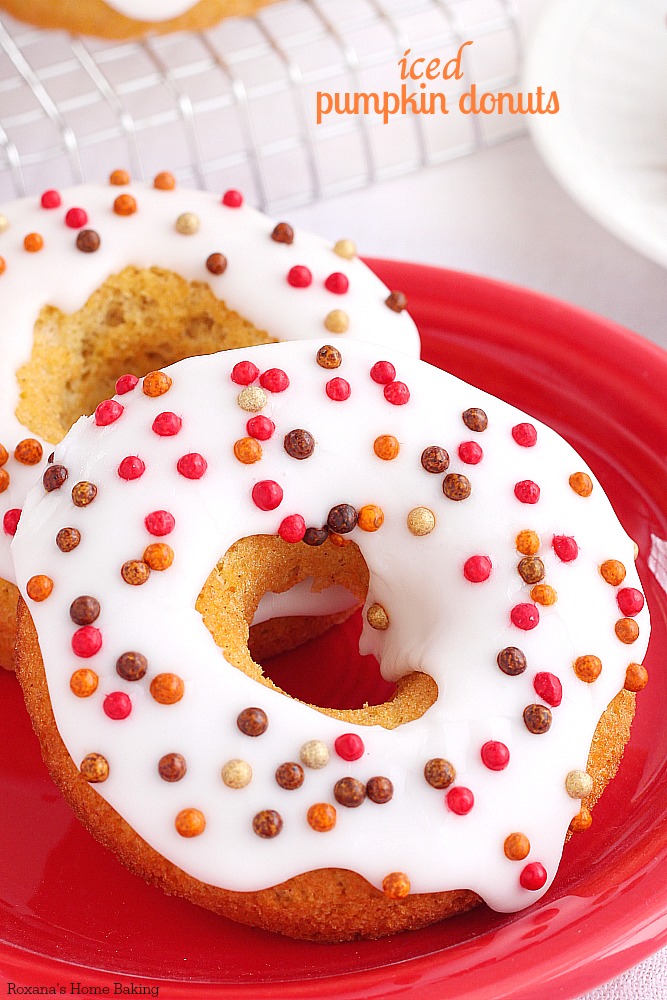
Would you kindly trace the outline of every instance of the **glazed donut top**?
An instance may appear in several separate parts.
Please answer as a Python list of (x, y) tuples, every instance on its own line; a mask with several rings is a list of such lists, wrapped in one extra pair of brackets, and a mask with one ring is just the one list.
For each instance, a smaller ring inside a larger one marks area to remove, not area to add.
[[(17, 443), (37, 437), (15, 419), (18, 392), (16, 371), (30, 359), (34, 326), (41, 308), (48, 304), (70, 313), (80, 308), (108, 276), (131, 264), (142, 269), (156, 266), (175, 271), (187, 280), (207, 281), (217, 297), (277, 341), (328, 336), (325, 323), (332, 312), (343, 312), (344, 333), (333, 333), (336, 340), (360, 338), (419, 355), (419, 336), (400, 299), (387, 308), (388, 289), (357, 257), (349, 239), (333, 245), (321, 238), (297, 229), (290, 238), (290, 226), (276, 227), (266, 216), (244, 204), (240, 193), (232, 190), (222, 195), (168, 187), (175, 182), (170, 174), (157, 175), (154, 185), (116, 183), (124, 172), (115, 171), (112, 185), (86, 185), (16, 201), (4, 207), (0, 216), (0, 443), (9, 457), (0, 469), (0, 578), (13, 580), (8, 544), (27, 489), (37, 480), (42, 469), (15, 457)], [(211, 254), (222, 254), (227, 261), (223, 273), (215, 273), (206, 265)], [(52, 450), (44, 445), (44, 458)]]
[(196, 0), (105, 0), (108, 6), (127, 17), (139, 21), (157, 22), (169, 20), (185, 13), (195, 6)]
[[(585, 766), (598, 717), (623, 685), (629, 661), (642, 659), (650, 626), (628, 539), (600, 486), (574, 450), (552, 430), (483, 392), (418, 360), (356, 341), (320, 350), (311, 342), (273, 344), (182, 361), (103, 405), (94, 418), (81, 418), (55, 451), (55, 464), (29, 496), (13, 545), (17, 576), (40, 637), (56, 725), (76, 765), (97, 754), (96, 789), (160, 854), (204, 882), (239, 890), (263, 889), (306, 870), (335, 867), (355, 870), (378, 888), (389, 873), (403, 872), (416, 892), (472, 888), (496, 909), (513, 912), (544, 893), (555, 875), (568, 825), (591, 789)], [(438, 685), (438, 699), (420, 718), (394, 729), (345, 723), (255, 681), (226, 662), (195, 609), (198, 593), (217, 561), (239, 537), (275, 533), (292, 543), (325, 523), (358, 543), (371, 573), (361, 650), (375, 654), (388, 681), (418, 670), (431, 675)], [(239, 460), (234, 445), (258, 428), (248, 424), (248, 406), (276, 426), (252, 465)], [(299, 787), (283, 788), (274, 776), (283, 763), (302, 760), (305, 777)], [(166, 781), (158, 762), (176, 753), (188, 767), (181, 781)], [(146, 657), (146, 675), (130, 683), (122, 666), (128, 650)], [(346, 777), (348, 791), (369, 788), (360, 808), (346, 808), (333, 790)], [(238, 761), (249, 782), (230, 788), (220, 776), (226, 765)], [(81, 595), (99, 602), (99, 614), (70, 617), (70, 607)], [(147, 545), (158, 544), (157, 572), (146, 573)], [(96, 687), (70, 680), (77, 667), (93, 672)], [(179, 700), (165, 705), (160, 689), (166, 675)], [(294, 456), (295, 429), (309, 456)], [(372, 777), (382, 792), (371, 796)]]

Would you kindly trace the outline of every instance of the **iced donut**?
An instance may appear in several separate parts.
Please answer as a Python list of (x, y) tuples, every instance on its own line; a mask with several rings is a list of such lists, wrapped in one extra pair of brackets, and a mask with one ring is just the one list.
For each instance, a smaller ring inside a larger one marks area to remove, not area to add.
[[(186, 360), (142, 381), (122, 382), (122, 392), (72, 428), (26, 505), (12, 548), (22, 596), (18, 651), (20, 680), (52, 775), (89, 829), (141, 875), (233, 919), (320, 941), (374, 936), (427, 923), (483, 900), (499, 911), (515, 911), (536, 901), (554, 881), (567, 830), (588, 827), (591, 806), (618, 765), (633, 713), (634, 693), (644, 685), (649, 622), (629, 540), (590, 469), (563, 439), (522, 412), (414, 358), (357, 342), (321, 346), (295, 341)], [(251, 624), (263, 593), (342, 585), (363, 608), (362, 652), (373, 652), (396, 692), (385, 703), (346, 710), (305, 704), (276, 687), (248, 652)]]
[(137, 38), (149, 34), (161, 34), (178, 31), (202, 31), (214, 25), (224, 18), (232, 16), (248, 16), (272, 0), (58, 0), (57, 4), (49, 0), (0, 0), (0, 7), (19, 19), (43, 28), (64, 29), (74, 33), (113, 39)]
[(17, 594), (8, 550), (27, 488), (39, 478), (52, 447), (82, 413), (92, 413), (99, 401), (113, 393), (116, 378), (128, 371), (138, 376), (188, 356), (276, 340), (333, 337), (337, 342), (359, 337), (418, 355), (419, 339), (400, 294), (392, 295), (356, 256), (354, 245), (347, 239), (333, 245), (282, 222), (276, 223), (244, 204), (240, 192), (229, 190), (222, 195), (178, 189), (171, 173), (158, 174), (152, 186), (131, 184), (125, 171), (113, 171), (110, 185), (89, 185), (21, 200), (5, 207), (0, 217), (0, 518), (0, 665), (11, 666)]

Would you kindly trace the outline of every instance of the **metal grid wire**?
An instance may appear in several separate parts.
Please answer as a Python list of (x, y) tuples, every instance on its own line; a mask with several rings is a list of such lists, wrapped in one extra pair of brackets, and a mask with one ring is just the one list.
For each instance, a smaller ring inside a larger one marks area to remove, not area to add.
[[(285, 0), (260, 9), (253, 18), (229, 19), (205, 33), (153, 36), (141, 41), (114, 43), (38, 30), (5, 17), (0, 22), (0, 199), (39, 192), (43, 187), (105, 179), (112, 168), (125, 166), (135, 178), (149, 177), (168, 168), (184, 183), (205, 188), (242, 187), (252, 202), (267, 211), (303, 204), (473, 152), (523, 132), (522, 119), (498, 115), (461, 115), (456, 109), (456, 94), (475, 82), (480, 91), (517, 90), (522, 56), (515, 0)], [(315, 125), (316, 92), (400, 90), (398, 60), (409, 47), (413, 56), (449, 58), (470, 38), (475, 43), (464, 51), (464, 81), (438, 81), (432, 85), (455, 99), (450, 115), (396, 115), (385, 125), (376, 115), (332, 116)]]

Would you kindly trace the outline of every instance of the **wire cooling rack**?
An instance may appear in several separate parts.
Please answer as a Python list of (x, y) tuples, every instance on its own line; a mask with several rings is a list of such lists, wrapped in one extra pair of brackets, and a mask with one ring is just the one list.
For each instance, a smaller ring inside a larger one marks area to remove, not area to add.
[[(40, 192), (44, 187), (104, 179), (113, 168), (124, 167), (136, 178), (148, 177), (168, 168), (184, 183), (205, 188), (242, 187), (253, 204), (270, 211), (317, 200), (470, 153), (523, 132), (521, 119), (498, 115), (463, 115), (457, 111), (457, 93), (475, 83), (479, 91), (517, 90), (523, 51), (514, 0), (284, 0), (260, 9), (253, 18), (229, 19), (205, 33), (153, 36), (141, 41), (117, 43), (34, 29), (4, 15), (0, 21), (0, 199)], [(398, 61), (409, 48), (413, 57), (450, 59), (468, 39), (474, 42), (464, 50), (464, 79), (432, 84), (453, 98), (449, 115), (397, 114), (385, 125), (377, 114), (331, 115), (316, 125), (316, 93), (399, 91)]]

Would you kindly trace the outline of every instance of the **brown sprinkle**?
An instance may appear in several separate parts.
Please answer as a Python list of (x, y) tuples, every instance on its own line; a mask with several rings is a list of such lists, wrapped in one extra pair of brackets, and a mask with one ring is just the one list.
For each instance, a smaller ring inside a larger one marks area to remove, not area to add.
[(293, 458), (299, 460), (303, 460), (309, 458), (313, 453), (315, 446), (315, 441), (312, 434), (306, 430), (299, 428), (291, 431), (286, 434), (284, 440), (284, 448), (288, 455)]
[(300, 764), (293, 762), (285, 762), (278, 767), (275, 773), (275, 779), (279, 786), (287, 790), (294, 790), (298, 788), (303, 784), (304, 778), (304, 771)]
[(28, 438), (23, 440), (17, 444), (14, 453), (14, 458), (22, 464), (30, 466), (36, 465), (42, 460), (43, 454), (43, 449), (41, 444), (35, 439)]
[(342, 355), (336, 348), (330, 345), (324, 345), (317, 351), (316, 359), (319, 366), (328, 370), (337, 369), (342, 364)]
[(398, 440), (392, 435), (381, 435), (375, 439), (373, 447), (375, 455), (379, 458), (385, 461), (390, 461), (396, 458), (400, 450), (400, 445)]
[(328, 526), (332, 532), (339, 534), (346, 534), (353, 530), (357, 523), (357, 511), (353, 506), (344, 503), (334, 506), (329, 512), (327, 522)]
[(520, 576), (525, 583), (532, 585), (540, 582), (545, 577), (545, 569), (542, 560), (535, 556), (526, 556), (518, 564), (517, 568)]
[(488, 426), (488, 417), (484, 410), (473, 406), (462, 413), (462, 418), (464, 423), (471, 431), (478, 432), (482, 432), (486, 430)]
[(408, 876), (402, 872), (392, 872), (385, 876), (382, 883), (382, 888), (383, 892), (388, 898), (395, 899), (402, 899), (409, 895), (411, 886)]
[(406, 309), (407, 305), (407, 298), (403, 292), (399, 291), (392, 291), (389, 296), (385, 300), (385, 304), (393, 311), (399, 313)]
[(144, 677), (148, 668), (148, 663), (147, 659), (143, 654), (133, 651), (122, 653), (116, 662), (116, 670), (119, 676), (129, 682), (137, 681)]
[(164, 705), (171, 705), (177, 703), (183, 698), (185, 685), (181, 677), (173, 673), (166, 672), (156, 675), (152, 680), (150, 686), (150, 692), (155, 701)]
[(158, 397), (168, 391), (172, 384), (172, 379), (165, 373), (161, 371), (152, 371), (144, 377), (142, 388), (143, 393), (150, 397)]
[(294, 230), (287, 222), (279, 222), (274, 228), (271, 234), (271, 239), (276, 242), (289, 245), (293, 243), (294, 237)]
[(602, 668), (602, 664), (599, 658), (594, 655), (584, 655), (577, 658), (573, 664), (573, 668), (576, 675), (580, 680), (586, 683), (592, 683), (597, 679), (601, 672)]
[(449, 456), (446, 450), (439, 446), (434, 445), (428, 447), (422, 452), (421, 459), (421, 464), (425, 471), (434, 474), (445, 472), (449, 466), (450, 461)]
[(471, 494), (471, 485), (466, 476), (459, 474), (448, 474), (443, 481), (443, 493), (447, 498), (456, 501), (466, 500)]
[(345, 777), (336, 782), (334, 789), (334, 796), (337, 802), (344, 807), (353, 808), (359, 807), (366, 797), (366, 789), (364, 784), (360, 781), (352, 777)]
[(626, 644), (631, 644), (636, 641), (639, 635), (639, 627), (634, 619), (625, 617), (617, 621), (614, 628), (617, 638), (622, 642)]
[(91, 668), (80, 668), (73, 672), (70, 679), (70, 688), (73, 694), (80, 698), (88, 697), (94, 693), (98, 686), (99, 680), (98, 676)]
[(305, 544), (312, 546), (318, 546), (324, 543), (329, 536), (329, 532), (328, 527), (325, 526), (321, 528), (310, 527), (306, 529), (303, 540)]
[(76, 245), (77, 249), (84, 253), (93, 253), (97, 251), (101, 244), (100, 236), (95, 230), (89, 229), (83, 229), (77, 234), (76, 241)]
[(530, 842), (527, 836), (521, 833), (512, 833), (506, 837), (503, 847), (505, 856), (510, 860), (517, 861), (525, 859), (530, 852)]
[(632, 662), (627, 666), (624, 686), (625, 690), (633, 692), (639, 692), (647, 685), (649, 677), (646, 668), (641, 664)]
[(148, 565), (140, 560), (129, 560), (122, 565), (121, 570), (121, 575), (124, 581), (132, 586), (139, 586), (146, 583), (150, 575), (150, 569)]
[(268, 718), (266, 714), (262, 709), (255, 707), (250, 707), (243, 710), (237, 717), (237, 725), (240, 731), (244, 734), (251, 737), (257, 737), (263, 734), (268, 728)]
[(337, 816), (335, 807), (328, 803), (316, 803), (310, 807), (307, 813), (307, 820), (312, 829), (318, 832), (329, 832), (335, 825)]
[(569, 476), (569, 485), (574, 492), (580, 496), (587, 497), (591, 495), (593, 490), (593, 483), (589, 475), (583, 472), (577, 472)]
[(161, 757), (158, 763), (158, 773), (163, 780), (171, 783), (179, 781), (184, 777), (187, 769), (186, 760), (180, 753), (168, 753)]
[(90, 783), (100, 783), (106, 781), (109, 775), (109, 766), (108, 762), (104, 756), (98, 753), (89, 753), (82, 761), (80, 767), (81, 776)]
[(63, 486), (68, 477), (68, 471), (63, 465), (50, 465), (45, 471), (42, 478), (43, 485), (46, 492), (51, 492)]
[(82, 626), (90, 625), (99, 617), (100, 611), (100, 605), (98, 600), (89, 596), (80, 596), (73, 601), (69, 610), (71, 620), (76, 624)]
[(51, 594), (53, 590), (53, 580), (49, 577), (43, 574), (32, 576), (28, 581), (26, 587), (27, 594), (34, 602), (41, 602), (47, 599)]
[(264, 839), (271, 839), (277, 836), (281, 832), (283, 825), (283, 821), (281, 816), (276, 810), (262, 810), (253, 817), (253, 831), (260, 837)]
[(224, 273), (228, 264), (227, 258), (221, 253), (216, 252), (211, 254), (210, 254), (206, 260), (206, 267), (209, 272), (215, 275), (220, 275)]
[(450, 762), (442, 758), (434, 758), (426, 762), (424, 769), (424, 776), (429, 785), (437, 789), (444, 789), (450, 786), (455, 779), (456, 775), (455, 769)]
[(516, 676), (526, 671), (527, 663), (526, 657), (522, 650), (513, 646), (503, 648), (497, 655), (497, 663), (502, 672), (510, 676)]
[(377, 804), (384, 804), (392, 799), (394, 790), (392, 782), (388, 778), (381, 776), (375, 776), (368, 780), (366, 787), (366, 793), (369, 799)]
[(93, 502), (97, 495), (97, 485), (86, 481), (83, 481), (76, 484), (72, 489), (72, 500), (75, 506), (80, 507), (84, 507)]
[(604, 580), (612, 586), (617, 586), (625, 580), (626, 572), (624, 564), (617, 560), (612, 559), (604, 562), (600, 567), (600, 572)]
[(73, 550), (80, 544), (81, 538), (80, 532), (76, 528), (67, 527), (59, 530), (56, 536), (56, 546), (63, 552), (69, 552)]
[(543, 734), (547, 732), (551, 726), (552, 722), (552, 714), (550, 710), (544, 706), (537, 704), (531, 704), (525, 708), (523, 714), (524, 722), (530, 733), (537, 734)]

